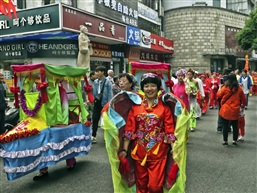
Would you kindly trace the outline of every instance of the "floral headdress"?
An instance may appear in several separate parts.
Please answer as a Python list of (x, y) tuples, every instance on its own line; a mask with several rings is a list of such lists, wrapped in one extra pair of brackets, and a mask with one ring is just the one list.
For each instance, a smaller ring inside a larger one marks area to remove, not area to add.
[(185, 69), (181, 69), (176, 72), (176, 76), (182, 75), (185, 76), (187, 72)]
[(145, 81), (143, 80), (149, 77), (154, 78), (158, 75), (151, 73), (147, 73), (143, 74), (143, 76), (141, 77), (141, 81)]

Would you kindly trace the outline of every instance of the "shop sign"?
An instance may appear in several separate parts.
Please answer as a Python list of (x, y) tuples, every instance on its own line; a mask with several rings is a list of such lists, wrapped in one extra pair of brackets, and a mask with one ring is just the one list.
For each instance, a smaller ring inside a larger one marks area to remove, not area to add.
[(84, 25), (86, 26), (88, 30), (88, 34), (94, 36), (102, 37), (119, 41), (124, 42), (126, 41), (126, 26), (115, 22), (112, 22), (103, 18), (90, 15), (82, 11), (73, 9), (74, 8), (63, 6), (63, 28), (66, 29), (74, 30), (78, 31), (80, 25)]
[(8, 59), (27, 58), (76, 58), (78, 54), (78, 48), (77, 41), (65, 40), (65, 42), (61, 40), (46, 40), (42, 41), (29, 41), (17, 43), (5, 44), (0, 44), (0, 58), (3, 59)]
[(140, 55), (140, 60), (142, 60), (155, 61), (162, 62), (163, 60), (160, 54), (147, 52), (141, 52)]
[(232, 55), (244, 57), (247, 54), (251, 56), (251, 50), (245, 50), (241, 49), (236, 38), (236, 34), (241, 30), (238, 28), (227, 26), (225, 26), (225, 48), (214, 48), (215, 54), (221, 53), (225, 54), (224, 53), (228, 55)]
[(126, 57), (130, 60), (128, 61), (139, 61), (140, 59), (140, 48), (138, 47), (130, 47), (128, 51), (128, 56)]
[(96, 42), (91, 42), (93, 50), (94, 49), (101, 49), (110, 50), (110, 46), (105, 44), (95, 43)]
[(151, 32), (146, 31), (144, 30), (140, 30), (140, 46), (143, 47), (147, 48), (151, 48)]
[(124, 58), (125, 57), (125, 53), (121, 51), (113, 51), (111, 52), (112, 56), (112, 57), (119, 58)]
[(72, 41), (66, 40), (65, 41), (61, 40), (47, 40), (43, 41), (31, 41), (27, 42), (26, 48), (28, 52), (28, 57), (34, 58), (32, 57), (43, 58), (76, 58), (78, 54), (78, 46), (76, 41)]
[(157, 50), (170, 53), (174, 53), (174, 50), (173, 41), (162, 37), (154, 34), (151, 34), (151, 49)]
[(99, 15), (118, 21), (126, 24), (129, 25), (137, 27), (138, 25), (138, 3), (134, 1), (114, 0), (96, 0), (95, 2), (95, 6), (96, 14)]
[(157, 22), (158, 24), (159, 20), (158, 12), (141, 3), (138, 3), (138, 14), (146, 18), (151, 21)]
[(139, 46), (140, 44), (140, 29), (134, 27), (128, 26), (127, 27), (127, 43), (131, 45), (135, 45)]
[(107, 58), (111, 58), (111, 51), (109, 50), (105, 50), (101, 49), (93, 48), (93, 54), (90, 56), (95, 57), (100, 57)]
[(13, 43), (11, 44), (0, 44), (0, 57), (2, 60), (7, 59), (12, 59), (25, 58), (27, 57), (27, 53), (26, 46), (24, 43)]
[(25, 10), (22, 10), (17, 12), (18, 18), (14, 18), (10, 19), (10, 18), (3, 15), (0, 15), (0, 36), (2, 37), (6, 36), (24, 34), (28, 34), (46, 30), (49, 31), (52, 29), (60, 29), (59, 14), (59, 8), (58, 4), (54, 4), (56, 5), (50, 6), (37, 8)]

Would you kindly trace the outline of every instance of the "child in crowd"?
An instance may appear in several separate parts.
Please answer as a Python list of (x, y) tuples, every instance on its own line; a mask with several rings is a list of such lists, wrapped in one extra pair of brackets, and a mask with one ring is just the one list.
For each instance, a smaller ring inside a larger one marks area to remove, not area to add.
[(240, 109), (239, 117), (238, 121), (238, 125), (239, 133), (238, 141), (244, 141), (245, 129), (245, 116), (244, 107), (241, 106)]

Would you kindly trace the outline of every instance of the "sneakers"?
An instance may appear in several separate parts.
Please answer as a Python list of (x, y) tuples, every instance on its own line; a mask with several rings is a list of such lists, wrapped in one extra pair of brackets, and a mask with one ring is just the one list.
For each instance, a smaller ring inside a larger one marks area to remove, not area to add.
[(91, 136), (93, 137), (91, 137), (92, 144), (96, 144), (97, 142), (96, 137)]
[(49, 173), (47, 172), (40, 172), (38, 175), (33, 177), (33, 181), (39, 181), (49, 176)]
[(237, 142), (235, 141), (233, 141), (232, 145), (235, 146), (237, 146)]
[(239, 136), (238, 139), (238, 141), (244, 141), (244, 137), (243, 136)]
[(213, 109), (213, 106), (208, 107), (211, 109)]
[(223, 144), (223, 146), (228, 146), (228, 142), (226, 141), (224, 141)]
[(190, 131), (193, 132), (196, 130), (194, 128), (190, 128)]
[(247, 106), (245, 106), (245, 110), (247, 110)]

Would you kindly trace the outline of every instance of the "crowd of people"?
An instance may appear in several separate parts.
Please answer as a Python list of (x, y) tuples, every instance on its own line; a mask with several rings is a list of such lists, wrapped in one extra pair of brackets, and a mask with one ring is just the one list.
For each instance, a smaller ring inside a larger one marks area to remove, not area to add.
[[(101, 117), (102, 108), (116, 95), (122, 91), (128, 91), (133, 93), (137, 93), (139, 88), (144, 93), (141, 104), (134, 104), (129, 111), (123, 135), (123, 142), (122, 147), (117, 154), (122, 157), (126, 157), (129, 152), (134, 161), (135, 177), (137, 192), (163, 192), (164, 172), (167, 159), (167, 155), (176, 140), (174, 133), (175, 126), (171, 110), (162, 100), (159, 95), (159, 91), (163, 92), (161, 80), (158, 75), (151, 73), (145, 73), (138, 82), (135, 77), (129, 73), (122, 73), (115, 76), (113, 70), (108, 70), (103, 66), (98, 66), (95, 70), (90, 72), (87, 83), (92, 86), (92, 93), (94, 100), (90, 102), (85, 94), (84, 100), (87, 104), (89, 112), (88, 120), (92, 121), (92, 144), (97, 143), (97, 133)], [(218, 109), (218, 114), (217, 131), (223, 133), (223, 145), (228, 147), (228, 134), (232, 125), (233, 131), (233, 138), (232, 145), (237, 146), (237, 140), (244, 140), (245, 130), (244, 110), (248, 110), (248, 96), (257, 94), (257, 73), (250, 74), (244, 69), (239, 75), (238, 71), (229, 72), (226, 68), (222, 74), (214, 73), (200, 73), (192, 69), (185, 69), (179, 68), (174, 75), (172, 80), (174, 84), (170, 92), (180, 99), (190, 115), (189, 124), (189, 131), (194, 132), (197, 128), (197, 121), (200, 117), (208, 112), (208, 109)], [(0, 100), (4, 99), (4, 88), (0, 83)], [(131, 147), (133, 153), (128, 151), (129, 144), (133, 143)], [(72, 168), (75, 162), (73, 159)], [(0, 112), (3, 111), (1, 106)]]
[[(237, 140), (244, 140), (244, 120), (241, 118), (244, 117), (244, 110), (247, 110), (248, 106), (248, 98), (252, 95), (257, 95), (257, 72), (248, 73), (244, 68), (240, 74), (238, 70), (232, 71), (225, 69), (223, 73), (211, 72), (213, 73), (200, 73), (192, 69), (184, 69), (178, 68), (177, 72), (173, 74), (172, 80), (174, 83), (171, 92), (183, 101), (187, 109), (191, 113), (190, 126), (189, 128), (192, 133), (197, 127), (197, 120), (210, 109), (218, 109), (217, 118), (218, 116), (217, 127), (217, 132), (224, 134), (224, 145), (227, 145), (227, 132), (231, 132), (231, 125), (234, 131), (238, 130), (235, 125), (239, 126), (239, 133), (234, 132), (233, 144), (236, 145)], [(93, 94), (95, 99), (92, 105), (91, 111), (93, 126), (92, 143), (97, 143), (96, 136), (102, 108), (109, 102), (111, 98), (121, 91), (127, 90), (125, 91), (137, 92), (136, 85), (138, 85), (136, 78), (131, 73), (122, 73), (118, 75), (114, 74), (113, 70), (108, 70), (103, 66), (98, 66), (94, 71), (90, 73), (89, 81), (93, 88)], [(236, 117), (226, 117), (227, 114), (231, 114), (233, 105), (235, 105), (235, 115), (239, 115)], [(235, 93), (235, 91), (242, 93), (240, 94), (235, 94), (231, 96), (227, 96), (226, 92), (229, 93)], [(225, 109), (228, 104), (229, 113)], [(233, 104), (238, 100), (238, 104)], [(107, 76), (104, 75), (107, 71)]]

